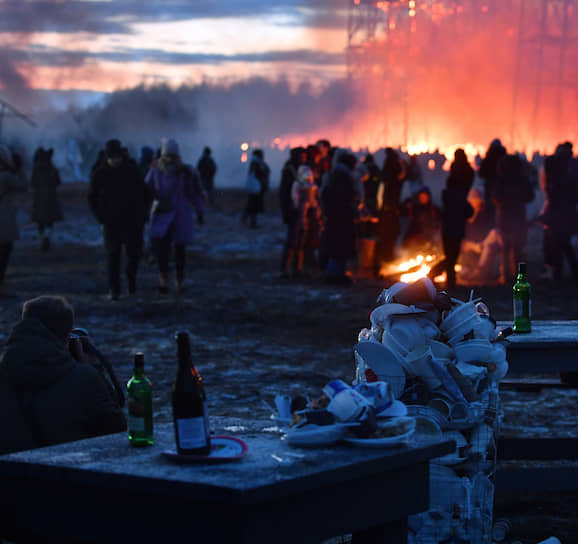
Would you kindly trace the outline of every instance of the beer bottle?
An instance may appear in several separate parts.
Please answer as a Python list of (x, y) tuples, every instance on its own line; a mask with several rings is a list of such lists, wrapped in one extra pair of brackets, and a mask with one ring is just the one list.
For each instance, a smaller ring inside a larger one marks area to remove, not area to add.
[(513, 287), (514, 324), (513, 329), (515, 333), (527, 333), (531, 332), (531, 288), (527, 278), (527, 264), (521, 261), (518, 265), (518, 272), (516, 281)]
[(204, 388), (201, 377), (193, 364), (189, 336), (187, 332), (179, 332), (176, 337), (178, 352), (178, 367), (172, 391), (172, 400), (173, 418), (177, 450), (179, 454), (200, 455), (210, 455), (210, 433)]
[(128, 431), (130, 444), (134, 446), (147, 446), (154, 444), (153, 431), (152, 394), (152, 382), (145, 376), (144, 369), (144, 354), (139, 352), (134, 355), (134, 368), (133, 375), (127, 384), (128, 412)]

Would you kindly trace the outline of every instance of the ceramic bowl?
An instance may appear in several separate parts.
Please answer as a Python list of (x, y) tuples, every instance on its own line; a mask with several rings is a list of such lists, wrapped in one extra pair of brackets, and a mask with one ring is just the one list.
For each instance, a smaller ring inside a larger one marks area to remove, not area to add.
[(474, 361), (487, 362), (493, 361), (493, 345), (487, 340), (476, 339), (472, 340), (469, 340), (457, 343), (454, 347), (456, 357), (458, 361), (466, 363)]
[(453, 308), (442, 321), (439, 328), (447, 335), (449, 330), (461, 323), (465, 322), (467, 319), (474, 318), (478, 316), (474, 302), (467, 302)]

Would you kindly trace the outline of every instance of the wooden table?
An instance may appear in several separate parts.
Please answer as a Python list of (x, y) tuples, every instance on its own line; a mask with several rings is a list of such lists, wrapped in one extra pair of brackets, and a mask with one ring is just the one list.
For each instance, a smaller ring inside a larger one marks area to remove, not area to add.
[[(532, 333), (524, 334), (515, 334), (508, 337), (507, 358), (509, 365), (509, 374), (552, 374), (559, 383), (559, 371), (578, 371), (578, 321), (532, 321)], [(496, 478), (496, 491), (503, 493), (523, 493), (527, 491), (565, 491), (578, 489), (578, 467), (567, 464), (553, 466), (510, 468), (498, 471)], [(498, 455), (500, 460), (564, 461), (578, 460), (578, 438), (544, 436), (536, 438), (522, 437), (500, 437), (498, 441)], [(512, 322), (498, 322), (499, 329), (511, 326)], [(536, 386), (540, 386), (541, 380), (537, 380)]]
[[(509, 365), (509, 373), (557, 373), (561, 371), (578, 371), (578, 321), (532, 321), (532, 332), (527, 334), (515, 334), (508, 337), (507, 357)], [(512, 322), (498, 322), (498, 328), (512, 327)]]
[(407, 516), (429, 508), (429, 460), (455, 450), (454, 441), (415, 442), (393, 449), (364, 448), (343, 445), (316, 449), (292, 449), (282, 439), (278, 428), (269, 422), (250, 422), (226, 418), (210, 418), (216, 432), (240, 437), (248, 444), (249, 452), (243, 460), (221, 464), (177, 464), (160, 455), (162, 450), (174, 447), (173, 428), (169, 423), (155, 427), (155, 445), (147, 448), (131, 448), (124, 433), (0, 456), (2, 530), (5, 537), (16, 542), (23, 537), (57, 542), (158, 543), (183, 541), (226, 543), (300, 543), (317, 542), (336, 535), (354, 533), (355, 542), (407, 542)]

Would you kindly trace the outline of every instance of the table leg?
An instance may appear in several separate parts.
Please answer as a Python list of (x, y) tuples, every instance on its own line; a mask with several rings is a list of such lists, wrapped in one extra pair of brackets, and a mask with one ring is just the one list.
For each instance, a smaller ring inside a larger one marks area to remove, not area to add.
[(357, 532), (352, 535), (352, 544), (407, 544), (408, 528), (408, 523), (407, 518), (400, 520), (395, 520), (379, 526)]

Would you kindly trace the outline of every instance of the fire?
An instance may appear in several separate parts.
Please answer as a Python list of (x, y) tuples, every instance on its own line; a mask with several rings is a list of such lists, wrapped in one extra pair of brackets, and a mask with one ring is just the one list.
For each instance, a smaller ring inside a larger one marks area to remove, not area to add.
[[(442, 258), (431, 254), (425, 255), (420, 254), (393, 265), (392, 264), (384, 265), (381, 271), (383, 276), (391, 276), (399, 273), (399, 280), (407, 283), (411, 283), (429, 275), (434, 264), (438, 262)], [(437, 283), (444, 283), (446, 280), (446, 273), (444, 272), (432, 279)], [(455, 271), (459, 273), (462, 269), (461, 264), (455, 264)]]
[[(431, 266), (430, 264), (435, 258), (431, 255), (424, 256), (419, 254), (416, 258), (412, 258), (397, 265), (398, 270), (405, 273), (400, 275), (400, 280), (404, 282), (414, 282), (423, 277), (427, 276), (431, 270)], [(417, 270), (413, 270), (417, 267), (419, 267)], [(412, 269), (412, 272), (408, 272)]]

